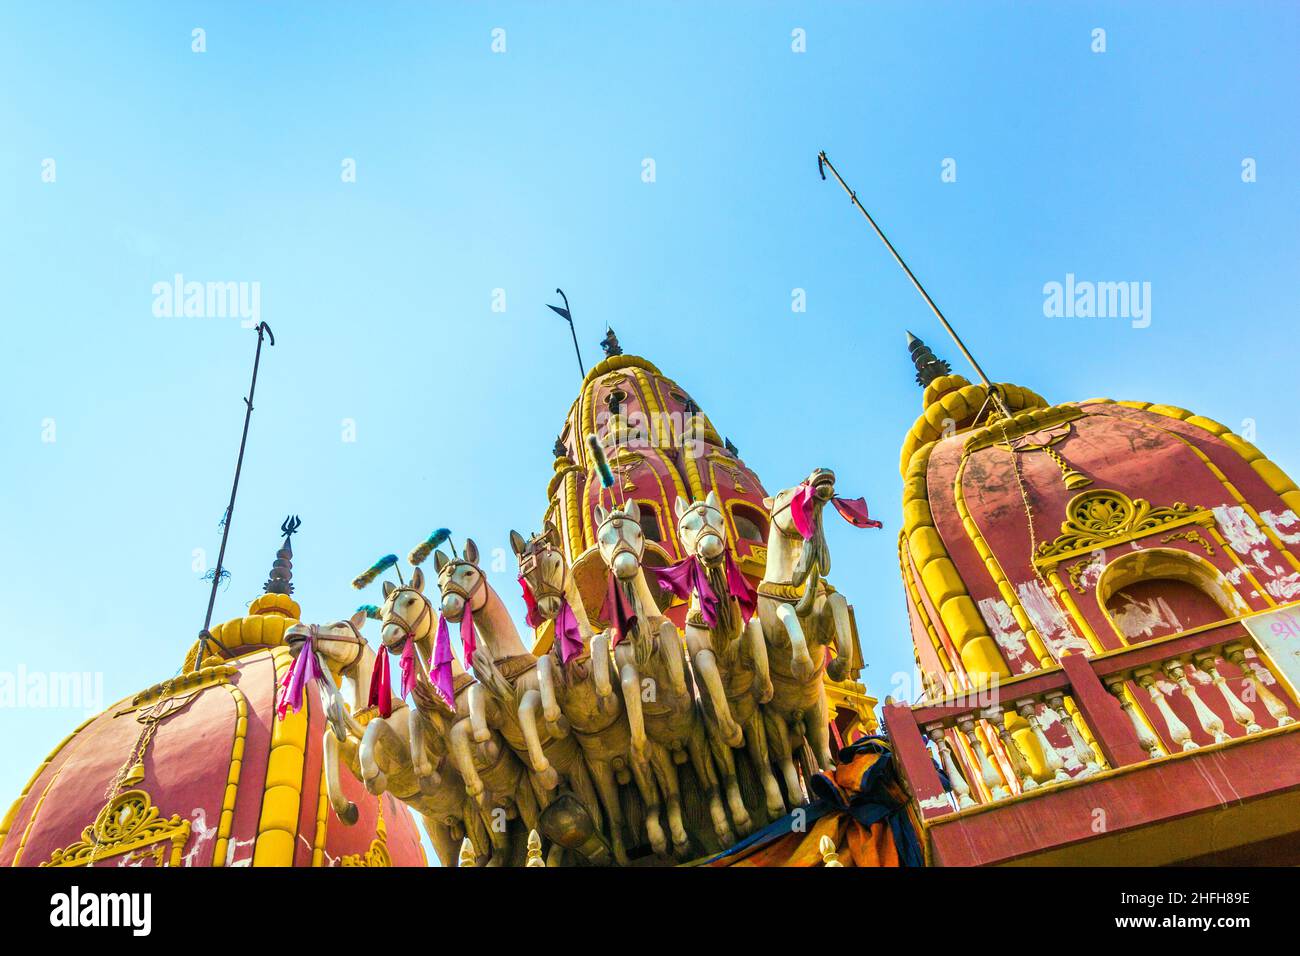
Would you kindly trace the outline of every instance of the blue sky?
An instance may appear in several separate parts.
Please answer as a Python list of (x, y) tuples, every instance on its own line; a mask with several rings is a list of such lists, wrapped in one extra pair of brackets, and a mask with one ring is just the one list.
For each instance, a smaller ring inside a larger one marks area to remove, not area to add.
[[(294, 578), (307, 620), (339, 618), (360, 603), (348, 581), (382, 552), (407, 550), (441, 524), (491, 550), (540, 521), (553, 441), (579, 383), (566, 327), (544, 307), (558, 284), (569, 294), (588, 367), (608, 321), (624, 343), (685, 385), (773, 491), (822, 464), (836, 468), (842, 493), (865, 494), (887, 530), (863, 533), (833, 522), (834, 581), (857, 606), (870, 690), (883, 698), (912, 663), (896, 554), (899, 443), (920, 408), (903, 337), (909, 327), (965, 373), (930, 313), (838, 188), (817, 178), (815, 154), (825, 148), (995, 379), (1019, 382), (1058, 402), (1101, 395), (1179, 404), (1248, 432), (1287, 472), (1300, 473), (1294, 409), (1297, 236), (1296, 6), (1277, 4), (320, 4), (6, 4), (0, 13), (0, 269), (7, 359), (0, 405), (0, 671), (101, 672), (106, 704), (172, 674), (202, 623), (207, 594), (192, 557), (199, 547), (215, 562), (255, 339), (235, 318), (156, 318), (153, 284), (173, 279), (256, 283), (278, 344), (266, 353), (216, 621), (237, 616), (262, 589), (285, 513), (301, 515)], [(84, 717), (76, 708), (0, 708), (0, 801), (6, 808), (44, 754)], [(1151, 321), (1044, 317), (1043, 285), (1066, 277), (1151, 283)], [(493, 579), (521, 613), (512, 567)], [(206, 30), (206, 53), (191, 52), (193, 28)], [(791, 311), (793, 289), (806, 290), (807, 312)], [(956, 160), (956, 182), (940, 181), (944, 159)], [(1106, 52), (1092, 53), (1094, 28), (1106, 30)], [(505, 30), (505, 53), (492, 52), (493, 29)], [(792, 51), (793, 30), (805, 30), (806, 53)], [(356, 182), (341, 181), (344, 160), (356, 161)], [(1242, 182), (1244, 159), (1255, 160), (1256, 182)], [(494, 289), (505, 289), (506, 312), (492, 311)]]

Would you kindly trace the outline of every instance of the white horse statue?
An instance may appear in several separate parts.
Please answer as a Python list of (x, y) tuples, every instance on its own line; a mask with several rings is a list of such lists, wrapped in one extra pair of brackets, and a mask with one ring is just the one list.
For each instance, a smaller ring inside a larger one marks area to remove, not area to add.
[[(675, 850), (680, 856), (689, 853), (689, 839), (682, 820), (680, 785), (675, 763), (690, 761), (707, 804), (715, 833), (725, 848), (735, 841), (721, 797), (704, 723), (697, 707), (694, 686), (686, 665), (683, 642), (672, 622), (662, 615), (647, 582), (642, 562), (645, 546), (638, 505), (632, 501), (607, 513), (598, 505), (594, 512), (597, 546), (610, 575), (606, 612), (609, 619), (634, 751), (647, 756), (665, 793), (669, 826)], [(660, 748), (647, 748), (647, 738), (659, 744)]]
[[(435, 691), (429, 675), (434, 657), (433, 646), (436, 612), (424, 591), (425, 580), (422, 570), (416, 567), (409, 584), (384, 583), (385, 604), (381, 612), (381, 641), (391, 653), (401, 654), (410, 641), (417, 671), (409, 714), (409, 746), (413, 769), (422, 786), (446, 772), (448, 763), (484, 816), (492, 851), (490, 857), (477, 841), (474, 846), (476, 860), (489, 866), (502, 865), (512, 854), (510, 836), (519, 837), (537, 826), (539, 807), (525, 768), (495, 729), (481, 746), (471, 740), (469, 716), (469, 692), (474, 683), (453, 653), (449, 662), (452, 701), (446, 701)], [(511, 820), (521, 819), (523, 832), (512, 834)]]
[(566, 720), (546, 721), (537, 673), (538, 659), (525, 647), (507, 610), (478, 565), (479, 552), (473, 540), (466, 540), (463, 558), (449, 558), (440, 551), (433, 552), (441, 597), (441, 613), (446, 622), (460, 624), (463, 645), (468, 631), (476, 648), (466, 648), (477, 682), (469, 687), (469, 716), (473, 740), (482, 744), (491, 738), (491, 727), (497, 727), (509, 745), (529, 765), (543, 810), (549, 804), (563, 781), (586, 810), (598, 830), (603, 828), (600, 802), (578, 744), (569, 733)]
[[(827, 647), (835, 647), (836, 656), (829, 666), (831, 679), (842, 679), (852, 658), (852, 631), (847, 600), (821, 579), (830, 571), (830, 557), (822, 529), (823, 506), (835, 496), (835, 475), (830, 469), (816, 469), (799, 485), (785, 489), (763, 502), (771, 514), (765, 575), (758, 588), (758, 616), (767, 646), (774, 692), (764, 711), (769, 746), (783, 776), (790, 800), (800, 800), (801, 789), (793, 758), (809, 744), (814, 765), (806, 769), (832, 771), (834, 764), (830, 749), (828, 707), (822, 678), (827, 669)], [(804, 502), (802, 514), (796, 516), (791, 503)], [(799, 527), (801, 523), (810, 534), (806, 537)]]
[(616, 860), (625, 866), (628, 861), (622, 832), (624, 821), (618, 786), (634, 778), (646, 808), (646, 832), (655, 853), (667, 854), (667, 840), (660, 819), (660, 797), (648, 758), (634, 751), (619, 684), (611, 680), (611, 659), (608, 632), (594, 633), (580, 592), (569, 569), (555, 526), (548, 521), (544, 531), (526, 540), (514, 530), (509, 533), (531, 608), (535, 606), (535, 616), (529, 623), (539, 628), (545, 620), (555, 622), (555, 638), (550, 652), (539, 660), (538, 676), (545, 720), (555, 722), (563, 715), (582, 748), (608, 818), (610, 843)]
[[(711, 712), (710, 729), (732, 816), (741, 835), (750, 831), (750, 821), (740, 794), (732, 748), (745, 747), (764, 796), (768, 820), (783, 816), (785, 808), (770, 762), (761, 705), (770, 701), (774, 693), (762, 628), (754, 612), (756, 597), (729, 553), (725, 520), (716, 491), (710, 491), (702, 503), (677, 497), (678, 537), (687, 559), (672, 573), (676, 595), (690, 599), (684, 634), (694, 670), (703, 686), (706, 710)], [(662, 585), (668, 574), (657, 572)]]
[[(467, 837), (481, 855), (489, 850), (488, 831), (477, 807), (468, 797), (459, 774), (451, 767), (431, 778), (418, 779), (399, 729), (404, 723), (401, 702), (394, 698), (392, 717), (383, 719), (367, 702), (376, 656), (360, 632), (367, 615), (361, 610), (350, 619), (323, 625), (294, 624), (284, 635), (295, 658), (304, 653), (315, 654), (322, 665), (318, 687), (329, 723), (324, 734), (324, 773), (328, 798), (338, 818), (347, 825), (355, 824), (359, 809), (341, 792), (340, 762), (375, 795), (387, 791), (418, 813), (443, 866), (456, 866), (457, 849)], [(329, 674), (336, 671), (351, 687), (353, 699), (350, 709)]]

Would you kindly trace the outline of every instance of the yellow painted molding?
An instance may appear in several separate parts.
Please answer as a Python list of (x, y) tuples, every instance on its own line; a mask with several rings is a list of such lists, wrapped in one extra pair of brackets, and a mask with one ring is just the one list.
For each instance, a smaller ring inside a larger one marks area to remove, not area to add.
[(230, 762), (219, 820), (212, 861), (214, 867), (224, 866), (233, 824), (233, 818), (247, 736), (248, 715), (246, 698), (236, 685), (227, 683), (226, 687), (233, 699), (236, 717)]

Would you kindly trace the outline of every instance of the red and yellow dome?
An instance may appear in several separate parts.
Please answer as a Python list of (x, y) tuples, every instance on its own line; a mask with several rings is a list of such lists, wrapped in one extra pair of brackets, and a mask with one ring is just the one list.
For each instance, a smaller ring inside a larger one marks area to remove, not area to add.
[(72, 731), (37, 770), (0, 825), (0, 866), (245, 866), (424, 865), (425, 858), (409, 811), (389, 795), (373, 797), (349, 774), (341, 774), (343, 789), (360, 811), (356, 825), (346, 826), (335, 817), (325, 796), (321, 744), (326, 722), (316, 694), (307, 693), (305, 707), (277, 721), (275, 707), (278, 683), (292, 660), (282, 636), (299, 618), (299, 605), (286, 593), (266, 593), (253, 602), (248, 615), (211, 629), (221, 653), (209, 655), (196, 667), (197, 643), (180, 675), (119, 702)]

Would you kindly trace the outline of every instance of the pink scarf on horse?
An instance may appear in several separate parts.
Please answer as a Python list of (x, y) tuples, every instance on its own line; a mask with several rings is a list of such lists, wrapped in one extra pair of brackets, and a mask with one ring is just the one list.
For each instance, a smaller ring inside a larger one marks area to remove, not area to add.
[[(791, 501), (790, 509), (794, 525), (802, 537), (807, 540), (813, 537), (812, 511), (815, 498), (815, 491), (812, 485), (804, 481), (798, 487)], [(858, 528), (883, 528), (882, 523), (869, 517), (868, 508), (865, 498), (848, 499), (834, 496), (831, 501), (835, 508), (846, 521)]]
[[(649, 569), (660, 587), (671, 592), (679, 599), (688, 600), (693, 592), (698, 595), (701, 614), (706, 625), (711, 628), (717, 626), (721, 605), (721, 599), (710, 585), (707, 574), (697, 556), (691, 555), (670, 567)], [(727, 596), (736, 600), (740, 609), (743, 623), (747, 624), (755, 612), (757, 605), (757, 594), (736, 564), (730, 550), (726, 550), (724, 566)]]
[[(581, 655), (585, 648), (575, 613), (566, 598), (561, 597), (561, 604), (555, 620), (555, 641), (562, 663), (566, 665), (574, 658)], [(542, 626), (544, 619), (540, 612), (534, 595), (525, 578), (522, 575), (517, 579), (522, 589), (527, 610), (526, 623), (535, 629)]]
[(283, 720), (290, 711), (297, 713), (305, 703), (305, 690), (308, 682), (323, 679), (323, 675), (314, 650), (314, 633), (311, 639), (303, 645), (289, 670), (285, 674), (280, 683), (280, 692), (276, 707), (277, 719)]
[(431, 678), (433, 688), (448, 707), (455, 711), (454, 680), (452, 670), (453, 655), (447, 622), (440, 614), (434, 649)]
[(635, 610), (616, 574), (611, 568), (608, 575), (607, 593), (600, 614), (601, 619), (609, 621), (614, 633), (611, 646), (616, 647), (624, 640), (636, 625), (637, 621)]
[[(386, 718), (392, 714), (392, 693), (389, 656), (388, 651), (381, 647), (372, 674), (367, 703), (371, 706), (377, 706), (380, 716)], [(404, 699), (414, 687), (415, 667), (415, 659), (414, 640), (408, 636), (399, 659), (399, 668), (401, 673), (400, 696)]]

